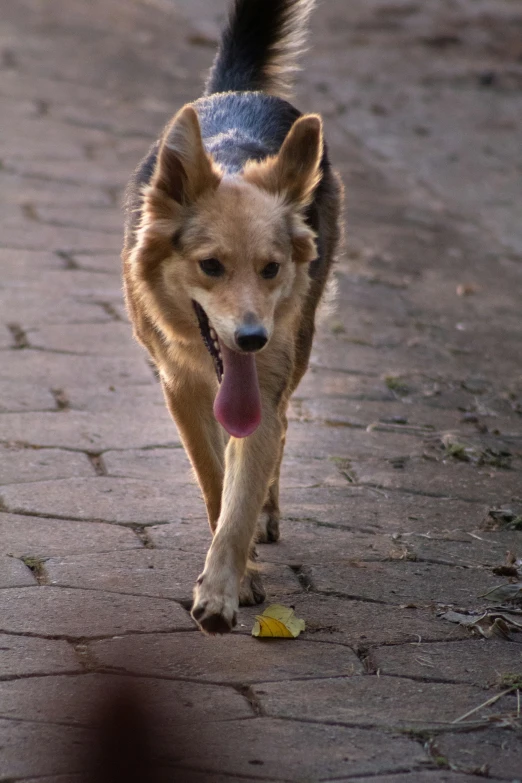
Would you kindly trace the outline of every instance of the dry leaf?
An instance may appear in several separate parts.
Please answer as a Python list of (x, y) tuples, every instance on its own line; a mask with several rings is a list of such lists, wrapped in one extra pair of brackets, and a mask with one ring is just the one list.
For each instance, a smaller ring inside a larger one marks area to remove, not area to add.
[(256, 616), (254, 626), (252, 630), (252, 635), (261, 638), (297, 638), (301, 632), (305, 630), (305, 624), (304, 620), (297, 618), (292, 608), (278, 604), (274, 604), (266, 608), (262, 615)]
[(468, 615), (452, 611), (449, 611), (441, 615), (442, 619), (468, 627), (473, 631), (478, 631), (483, 637), (489, 638), (496, 636), (509, 639), (511, 631), (519, 632), (522, 631), (522, 624), (517, 623), (514, 619), (504, 614), (497, 612), (486, 612), (481, 615)]
[(522, 603), (522, 582), (501, 585), (500, 586), (493, 588), (481, 596), (482, 597), (487, 598), (488, 601), (498, 603), (508, 602), (517, 603)]

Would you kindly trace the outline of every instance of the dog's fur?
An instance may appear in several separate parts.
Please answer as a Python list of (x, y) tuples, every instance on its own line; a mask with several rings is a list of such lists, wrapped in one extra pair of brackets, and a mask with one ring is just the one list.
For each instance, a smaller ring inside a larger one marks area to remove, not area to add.
[[(135, 173), (128, 190), (126, 232), (123, 259), (126, 300), (136, 337), (148, 350), (158, 370), (167, 403), (201, 485), (213, 538), (204, 569), (196, 584), (192, 614), (204, 632), (225, 633), (235, 625), (238, 603), (251, 604), (265, 599), (259, 576), (249, 562), (254, 540), (275, 541), (279, 538), (279, 473), (287, 425), (285, 412), (290, 397), (306, 370), (313, 340), (315, 311), (325, 287), (338, 242), (342, 185), (330, 166), (323, 140), (321, 117), (301, 114), (283, 98), (314, 0), (236, 0), (203, 96), (177, 113)], [(244, 360), (237, 342), (241, 329), (269, 339), (255, 356), (262, 413), (259, 427), (245, 437), (228, 436), (213, 414), (221, 360), (209, 343), (209, 325), (216, 331), (221, 351), (232, 350), (234, 361)]]

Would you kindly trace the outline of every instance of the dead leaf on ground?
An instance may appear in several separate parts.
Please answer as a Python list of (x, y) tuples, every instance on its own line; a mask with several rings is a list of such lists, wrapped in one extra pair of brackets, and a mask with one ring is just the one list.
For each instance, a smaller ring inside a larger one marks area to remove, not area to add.
[(490, 508), (485, 519), (483, 521), (481, 527), (486, 530), (522, 530), (522, 514), (512, 510), (511, 508)]
[(522, 582), (501, 585), (500, 586), (493, 588), (480, 596), (486, 598), (488, 601), (498, 603), (518, 603), (522, 604)]
[(293, 608), (284, 606), (279, 604), (274, 604), (266, 608), (262, 615), (256, 616), (254, 626), (252, 630), (252, 635), (259, 638), (297, 638), (301, 632), (305, 630), (305, 621), (296, 617)]
[(510, 632), (522, 632), (522, 624), (518, 623), (512, 618), (505, 614), (487, 611), (480, 615), (466, 614), (453, 611), (449, 611), (439, 616), (450, 622), (459, 624), (469, 628), (473, 632), (477, 632), (485, 638), (501, 637), (500, 638), (510, 639)]

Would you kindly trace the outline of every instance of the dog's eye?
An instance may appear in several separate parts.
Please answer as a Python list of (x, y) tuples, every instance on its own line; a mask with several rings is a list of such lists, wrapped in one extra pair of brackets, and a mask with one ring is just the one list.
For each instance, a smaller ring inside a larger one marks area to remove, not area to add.
[(217, 259), (213, 258), (209, 258), (204, 260), (200, 262), (200, 267), (203, 272), (207, 275), (213, 277), (219, 277), (223, 275), (225, 271), (225, 268), (221, 262)]
[(261, 276), (265, 279), (272, 279), (276, 277), (278, 273), (280, 266), (277, 262), (270, 262), (263, 268), (261, 272)]

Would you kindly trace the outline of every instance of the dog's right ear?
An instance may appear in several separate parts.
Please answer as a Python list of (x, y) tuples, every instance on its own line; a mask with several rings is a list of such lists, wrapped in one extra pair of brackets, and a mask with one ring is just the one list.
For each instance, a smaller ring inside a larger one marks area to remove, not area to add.
[(161, 191), (179, 204), (190, 204), (206, 190), (216, 188), (220, 181), (220, 177), (209, 156), (204, 149), (198, 117), (196, 111), (191, 105), (187, 105), (177, 113), (165, 131), (160, 147), (155, 171), (151, 183), (152, 187)]

